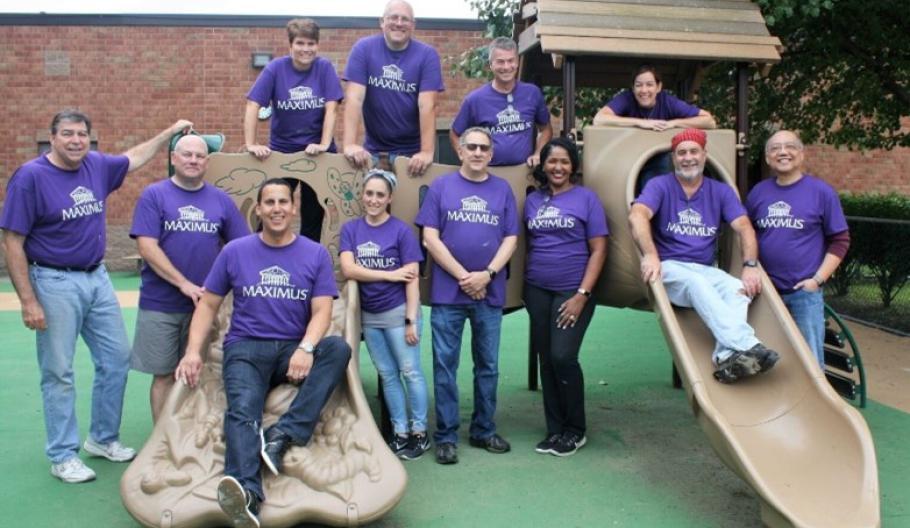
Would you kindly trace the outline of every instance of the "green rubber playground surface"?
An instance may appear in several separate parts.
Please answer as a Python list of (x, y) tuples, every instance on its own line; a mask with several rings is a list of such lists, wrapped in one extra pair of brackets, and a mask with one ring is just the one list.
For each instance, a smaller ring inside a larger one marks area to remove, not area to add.
[[(545, 435), (539, 392), (527, 391), (527, 318), (522, 310), (504, 318), (499, 380), (498, 431), (512, 443), (512, 453), (495, 455), (467, 446), (467, 429), (472, 403), (470, 351), (464, 349), (459, 377), (463, 426), (457, 466), (438, 466), (430, 454), (407, 464), (409, 484), (401, 503), (373, 527), (439, 526), (444, 527), (506, 526), (551, 527), (761, 527), (757, 496), (718, 460), (693, 419), (682, 391), (671, 388), (669, 353), (652, 313), (598, 307), (585, 341), (581, 360), (585, 371), (589, 443), (574, 456), (563, 459), (535, 454), (533, 447)], [(0, 311), (0, 331), (4, 337), (0, 355), (0, 429), (2, 526), (41, 527), (128, 527), (137, 526), (120, 502), (119, 481), (125, 466), (98, 459), (86, 459), (99, 476), (93, 483), (66, 485), (51, 476), (43, 450), (44, 432), (33, 335), (22, 326), (19, 311)], [(872, 401), (862, 412), (872, 431), (878, 458), (883, 527), (910, 527), (910, 415)], [(151, 428), (147, 403), (149, 376), (132, 373), (128, 384), (121, 437), (127, 445), (141, 447)], [(92, 369), (87, 349), (80, 343), (76, 358), (78, 413), (83, 438), (88, 424)], [(360, 354), (365, 390), (376, 413), (376, 374), (364, 349)], [(137, 276), (114, 274), (117, 289), (137, 289)], [(432, 380), (429, 341), (424, 339), (423, 359), (428, 381)], [(132, 333), (136, 309), (124, 309), (127, 328)]]

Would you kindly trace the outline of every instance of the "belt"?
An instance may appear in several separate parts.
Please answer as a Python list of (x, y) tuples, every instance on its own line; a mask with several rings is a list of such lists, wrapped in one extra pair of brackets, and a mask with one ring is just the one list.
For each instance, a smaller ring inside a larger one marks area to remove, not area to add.
[(30, 264), (42, 267), (61, 271), (74, 272), (80, 272), (89, 273), (93, 272), (99, 268), (102, 262), (83, 267), (73, 266), (64, 266), (54, 265), (36, 261), (31, 261)]

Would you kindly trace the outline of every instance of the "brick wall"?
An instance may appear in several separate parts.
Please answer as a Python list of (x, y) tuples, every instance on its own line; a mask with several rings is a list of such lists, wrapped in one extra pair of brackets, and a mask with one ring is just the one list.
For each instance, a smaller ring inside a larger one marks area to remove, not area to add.
[[(103, 152), (119, 153), (153, 136), (179, 118), (191, 119), (200, 132), (223, 132), (227, 138), (225, 151), (234, 152), (242, 146), (242, 119), (246, 93), (260, 71), (250, 67), (251, 52), (271, 52), (276, 58), (289, 52), (284, 27), (226, 27), (96, 26), (0, 26), (0, 91), (7, 131), (0, 145), (0, 200), (4, 199), (7, 180), (16, 167), (36, 156), (37, 140), (47, 140), (49, 120), (60, 108), (77, 107), (93, 119), (93, 135)], [(143, 188), (166, 175), (167, 159), (160, 153), (151, 163), (129, 175), (123, 186), (108, 198), (108, 261), (115, 269), (131, 266), (118, 257), (135, 252), (135, 244), (126, 237), (134, 205)], [(481, 31), (475, 28), (467, 30), (428, 29), (415, 31), (415, 37), (436, 47), (442, 59), (446, 90), (440, 98), (438, 118), (452, 120), (463, 97), (480, 83), (451, 74), (450, 60), (468, 48), (484, 43)], [(361, 29), (321, 27), (320, 54), (334, 62), (340, 77), (350, 50), (356, 40), (379, 31), (375, 18)], [(268, 123), (260, 123), (259, 140), (268, 141)], [(335, 137), (341, 138), (341, 111)]]
[(824, 145), (815, 145), (807, 147), (806, 162), (808, 171), (828, 182), (838, 190), (858, 193), (867, 192), (889, 193), (893, 191), (910, 197), (910, 148), (898, 148), (891, 151), (878, 150), (862, 152), (836, 148)]

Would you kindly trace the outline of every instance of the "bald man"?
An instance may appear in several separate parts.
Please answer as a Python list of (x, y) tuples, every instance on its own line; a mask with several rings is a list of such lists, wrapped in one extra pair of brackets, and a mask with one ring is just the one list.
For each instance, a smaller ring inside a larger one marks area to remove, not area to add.
[(139, 309), (131, 358), (131, 369), (154, 375), (150, 390), (150, 401), (153, 421), (157, 421), (168, 393), (174, 382), (173, 374), (187, 342), (189, 323), (196, 304), (203, 295), (202, 284), (222, 246), (229, 241), (249, 234), (249, 229), (233, 201), (227, 194), (204, 181), (208, 158), (208, 149), (204, 140), (198, 135), (186, 135), (178, 141), (170, 157), (176, 173), (170, 178), (147, 187), (137, 202), (130, 236), (137, 240), (139, 253), (144, 260), (140, 290)]

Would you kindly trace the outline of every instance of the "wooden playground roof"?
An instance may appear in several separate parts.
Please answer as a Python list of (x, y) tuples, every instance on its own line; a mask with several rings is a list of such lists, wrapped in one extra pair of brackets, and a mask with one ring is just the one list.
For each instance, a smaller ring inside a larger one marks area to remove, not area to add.
[(559, 84), (557, 71), (564, 57), (571, 56), (578, 62), (578, 85), (627, 86), (633, 66), (645, 62), (655, 63), (671, 81), (676, 73), (681, 79), (690, 76), (695, 65), (721, 61), (763, 64), (773, 64), (780, 61), (780, 40), (769, 33), (758, 5), (748, 0), (523, 0), (521, 8), (515, 17), (515, 29), (520, 52), (523, 57), (522, 77), (549, 84)]

